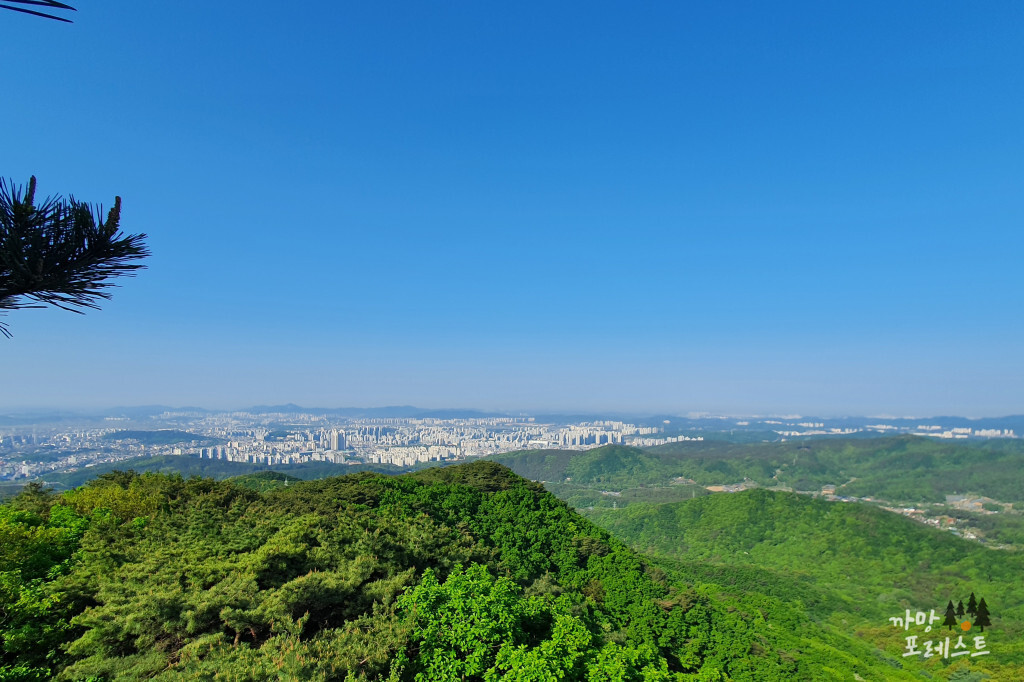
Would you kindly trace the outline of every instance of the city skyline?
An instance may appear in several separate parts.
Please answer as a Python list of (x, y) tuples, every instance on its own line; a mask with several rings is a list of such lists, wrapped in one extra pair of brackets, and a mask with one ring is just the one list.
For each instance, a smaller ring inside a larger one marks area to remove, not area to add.
[(775, 418), (686, 417), (629, 419), (612, 417), (552, 415), (505, 416), (451, 412), (443, 413), (409, 408), (322, 410), (283, 405), (235, 411), (147, 408), (124, 412), (60, 418), (7, 417), (0, 421), (0, 480), (15, 480), (76, 472), (98, 466), (124, 466), (149, 458), (169, 457), (187, 466), (189, 458), (259, 466), (378, 465), (408, 467), (532, 450), (586, 450), (608, 445), (647, 448), (669, 445), (700, 446), (706, 441), (780, 443), (790, 439), (915, 437), (930, 440), (964, 443), (1018, 438), (1018, 430), (1024, 431), (1024, 416), (971, 421), (952, 416), (918, 420), (854, 418), (834, 420), (794, 416)]
[[(1018, 44), (1024, 11), (1018, 3), (827, 6), (803, 1), (786, 7), (655, 4), (625, 9), (610, 3), (505, 6), (351, 6), (315, 1), (290, 14), (257, 2), (241, 17), (228, 6), (145, 5), (121, 0), (80, 9), (68, 25), (5, 12), (0, 40), (19, 60), (4, 82), (18, 96), (0, 111), (0, 122), (10, 131), (0, 175), (22, 185), (35, 174), (39, 193), (107, 203), (122, 195), (122, 229), (149, 234), (150, 268), (123, 282), (103, 309), (79, 316), (51, 310), (14, 311), (3, 317), (15, 337), (0, 341), (4, 409), (54, 405), (81, 408), (153, 403), (224, 408), (256, 404), (468, 406), (483, 410), (837, 415), (862, 414), (1003, 416), (1024, 413), (1020, 259), (1024, 213), (1024, 65)], [(55, 85), (72, 108), (52, 105)]]

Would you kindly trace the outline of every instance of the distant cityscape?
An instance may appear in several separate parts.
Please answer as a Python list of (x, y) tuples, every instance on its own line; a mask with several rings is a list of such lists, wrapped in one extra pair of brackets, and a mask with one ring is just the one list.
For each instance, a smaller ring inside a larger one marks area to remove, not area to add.
[(1017, 438), (1015, 430), (999, 423), (963, 426), (964, 418), (949, 418), (949, 423), (916, 423), (903, 419), (832, 423), (798, 417), (746, 419), (708, 415), (628, 421), (611, 418), (570, 419), (539, 416), (452, 415), (432, 416), (383, 416), (348, 415), (297, 408), (220, 412), (188, 409), (155, 411), (151, 414), (44, 417), (7, 417), (0, 429), (0, 480), (27, 480), (140, 457), (181, 456), (270, 466), (319, 462), (338, 464), (371, 464), (410, 467), (422, 463), (450, 461), (520, 450), (543, 449), (581, 450), (611, 444), (645, 447), (748, 435), (758, 440), (786, 440), (792, 438), (907, 434), (942, 439)]
[(405, 468), (424, 462), (441, 462), (527, 449), (583, 449), (609, 444), (647, 446), (689, 440), (703, 440), (703, 436), (658, 436), (665, 428), (607, 420), (569, 424), (538, 423), (535, 417), (427, 418), (388, 418), (338, 419), (312, 413), (255, 413), (241, 412), (202, 414), (165, 412), (158, 417), (159, 422), (176, 422), (176, 428), (142, 431), (117, 425), (128, 418), (106, 417), (107, 425), (69, 430), (48, 425), (0, 429), (0, 480), (27, 478), (146, 456), (187, 456), (244, 463), (272, 465), (326, 462), (337, 464), (386, 464)]

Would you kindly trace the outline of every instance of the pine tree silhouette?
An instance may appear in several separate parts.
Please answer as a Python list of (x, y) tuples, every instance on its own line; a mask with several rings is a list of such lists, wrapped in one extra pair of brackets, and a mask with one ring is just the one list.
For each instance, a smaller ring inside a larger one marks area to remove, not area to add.
[(957, 603), (956, 614), (959, 618), (963, 618), (965, 614), (965, 610), (962, 599)]
[(991, 626), (990, 616), (987, 605), (984, 598), (982, 598), (977, 607), (977, 614), (974, 623), (983, 633), (985, 625)]
[(946, 626), (951, 630), (958, 624), (956, 613), (951, 599), (948, 603), (945, 613), (945, 618), (942, 624)]
[[(150, 255), (144, 243), (146, 234), (124, 235), (120, 230), (121, 199), (117, 196), (105, 219), (99, 209), (73, 198), (49, 197), (39, 203), (35, 202), (36, 179), (33, 175), (26, 189), (0, 179), (0, 315), (10, 310), (51, 306), (74, 312), (100, 308), (99, 301), (109, 299), (113, 278), (130, 276), (143, 266), (138, 261)], [(7, 325), (0, 320), (0, 335), (11, 336)]]
[[(40, 6), (52, 9), (61, 9), (75, 11), (75, 8), (55, 0), (7, 0), (5, 1), (25, 5), (31, 5)], [(28, 9), (16, 7), (4, 4), (0, 4), (0, 8), (51, 19), (72, 24), (71, 20), (58, 16)]]
[(969, 615), (973, 618), (977, 610), (977, 603), (976, 598), (973, 592), (970, 595), (968, 603), (966, 610)]

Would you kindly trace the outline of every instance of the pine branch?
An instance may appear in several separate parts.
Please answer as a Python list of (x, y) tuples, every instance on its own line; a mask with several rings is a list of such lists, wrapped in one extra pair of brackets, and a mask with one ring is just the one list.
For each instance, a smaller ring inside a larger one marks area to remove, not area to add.
[[(64, 9), (72, 11), (76, 11), (74, 7), (54, 0), (6, 0), (8, 2), (26, 5), (40, 6), (49, 8), (60, 9)], [(55, 20), (67, 23), (73, 23), (71, 20), (54, 15), (28, 9), (16, 7), (6, 4), (0, 4), (0, 8)]]
[[(144, 243), (146, 234), (124, 235), (120, 230), (121, 197), (117, 197), (104, 221), (101, 209), (73, 199), (49, 198), (35, 206), (36, 179), (33, 175), (24, 194), (21, 188), (0, 178), (0, 310), (37, 308), (49, 305), (76, 313), (84, 313), (86, 309), (99, 309), (99, 301), (110, 299), (111, 280), (119, 276), (132, 276), (145, 266), (137, 262), (150, 254)], [(0, 322), (0, 333), (11, 336), (7, 326)]]

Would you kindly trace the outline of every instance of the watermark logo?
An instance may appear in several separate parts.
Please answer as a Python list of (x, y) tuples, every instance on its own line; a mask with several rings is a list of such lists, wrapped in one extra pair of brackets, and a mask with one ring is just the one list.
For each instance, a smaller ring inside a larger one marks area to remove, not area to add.
[[(937, 655), (944, 659), (967, 655), (975, 657), (989, 654), (984, 634), (984, 628), (991, 625), (989, 608), (984, 598), (977, 600), (975, 594), (971, 592), (966, 607), (961, 599), (955, 607), (953, 601), (949, 600), (943, 617), (937, 616), (934, 608), (927, 612), (906, 610), (904, 616), (889, 617), (889, 621), (896, 627), (908, 632), (913, 628), (924, 626), (924, 633), (931, 633), (933, 624), (941, 620), (939, 627), (946, 627), (950, 634), (944, 638), (930, 639), (918, 644), (919, 635), (907, 635), (904, 657), (920, 655), (924, 658), (930, 658)], [(954, 635), (955, 629), (960, 631)]]

